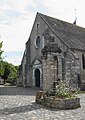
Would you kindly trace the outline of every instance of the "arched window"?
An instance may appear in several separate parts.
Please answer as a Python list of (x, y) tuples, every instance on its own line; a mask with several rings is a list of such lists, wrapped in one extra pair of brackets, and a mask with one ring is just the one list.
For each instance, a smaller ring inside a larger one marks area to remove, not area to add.
[(35, 44), (36, 48), (39, 48), (40, 44), (40, 36), (38, 36), (35, 41)]

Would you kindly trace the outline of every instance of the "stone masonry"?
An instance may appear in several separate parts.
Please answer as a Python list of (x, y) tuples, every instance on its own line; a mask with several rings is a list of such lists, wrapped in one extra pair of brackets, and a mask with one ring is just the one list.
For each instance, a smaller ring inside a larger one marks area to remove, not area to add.
[(63, 53), (56, 42), (52, 42), (52, 41), (50, 42), (46, 45), (42, 51), (43, 55), (42, 56), (43, 72), (43, 90), (46, 91), (50, 89), (51, 89), (52, 85), (53, 82), (59, 80), (63, 80), (66, 84), (67, 85), (70, 87), (74, 87), (72, 88), (78, 87), (78, 76), (80, 73), (79, 64), (79, 60), (75, 54), (71, 51), (69, 50), (65, 50), (67, 51)]
[(43, 90), (46, 91), (50, 89), (51, 89), (52, 85), (53, 82), (59, 80), (57, 79), (62, 79), (62, 70), (61, 72), (62, 69), (61, 64), (61, 60), (59, 60), (60, 58), (59, 57), (59, 53), (61, 53), (60, 47), (59, 49), (57, 43), (54, 42), (50, 43), (52, 42), (48, 43), (42, 51), (43, 55), (42, 57), (43, 69)]

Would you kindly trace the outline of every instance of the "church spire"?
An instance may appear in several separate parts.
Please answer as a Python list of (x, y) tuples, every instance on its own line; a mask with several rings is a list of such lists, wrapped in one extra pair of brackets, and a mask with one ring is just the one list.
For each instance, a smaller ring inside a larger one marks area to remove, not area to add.
[(77, 18), (76, 9), (75, 10), (75, 21), (72, 23), (76, 25)]

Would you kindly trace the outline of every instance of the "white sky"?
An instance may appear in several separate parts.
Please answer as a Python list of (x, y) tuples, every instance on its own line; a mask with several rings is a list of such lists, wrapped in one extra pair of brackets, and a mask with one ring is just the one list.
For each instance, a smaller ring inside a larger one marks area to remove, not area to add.
[[(39, 0), (0, 0), (0, 33), (1, 39), (0, 37), (0, 42), (3, 41), (3, 50), (6, 52), (10, 52), (14, 51), (17, 53), (18, 51), (22, 51), (23, 52), (25, 48), (25, 44), (29, 37), (30, 32), (33, 25), (34, 20), (37, 12), (43, 13), (56, 18), (59, 19), (72, 23), (74, 22), (75, 18), (75, 10), (76, 8), (77, 18), (77, 25), (80, 26), (85, 27), (85, 14), (84, 16), (85, 8), (85, 0), (41, 0), (43, 1)], [(21, 59), (21, 55), (19, 60), (19, 56), (16, 56), (16, 62), (14, 62), (14, 57), (7, 54), (6, 60), (9, 62), (9, 61), (14, 64), (20, 64)], [(9, 59), (10, 56), (10, 61)]]

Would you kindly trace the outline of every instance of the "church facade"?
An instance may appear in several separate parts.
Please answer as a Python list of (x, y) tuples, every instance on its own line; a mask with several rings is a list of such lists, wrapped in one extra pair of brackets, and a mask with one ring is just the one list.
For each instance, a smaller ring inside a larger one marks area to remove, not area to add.
[(83, 86), (85, 82), (85, 29), (73, 24), (50, 17), (46, 15), (40, 14), (42, 13), (37, 13), (32, 29), (31, 33), (27, 42), (26, 41), (26, 45), (23, 57), (21, 63), (21, 64), (19, 67), (19, 74), (17, 84), (17, 86), (21, 86), (25, 87), (28, 86), (39, 87), (46, 91), (47, 90), (51, 88), (53, 82), (55, 81), (62, 80), (68, 85), (73, 87), (77, 86), (80, 87), (81, 85)]

